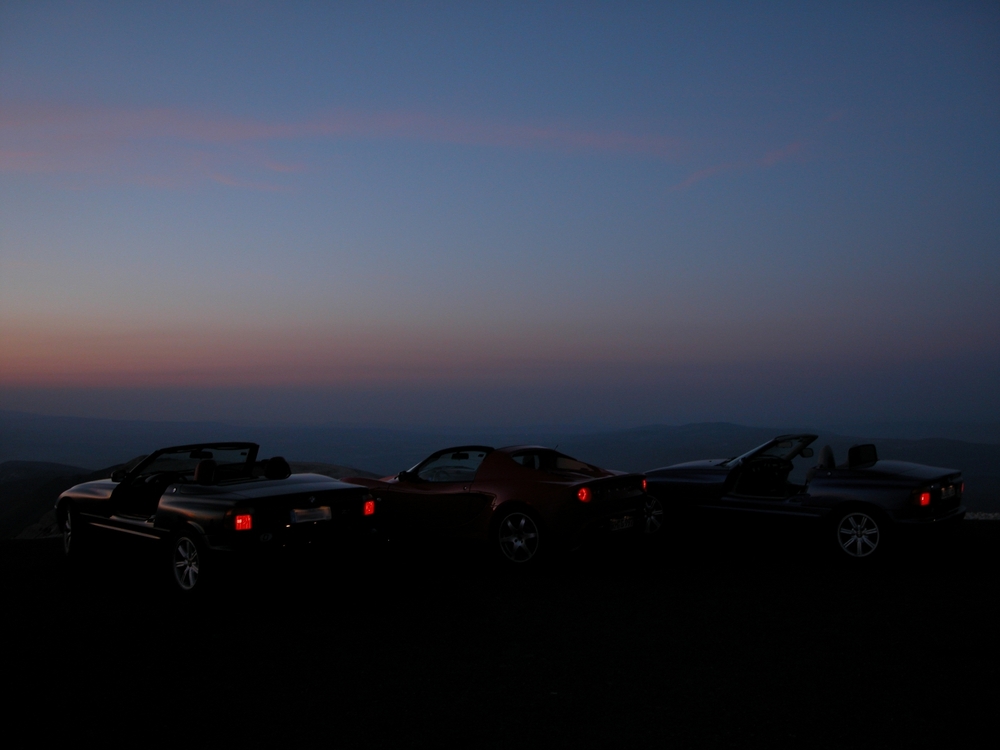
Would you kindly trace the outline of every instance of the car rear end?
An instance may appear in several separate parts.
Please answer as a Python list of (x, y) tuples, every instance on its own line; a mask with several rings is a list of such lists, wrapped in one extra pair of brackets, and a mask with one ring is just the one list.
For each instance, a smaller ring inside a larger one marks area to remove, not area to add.
[(312, 545), (331, 545), (366, 539), (376, 531), (379, 519), (378, 504), (366, 488), (325, 480), (286, 488), (295, 491), (267, 494), (242, 499), (226, 512), (220, 532), (212, 541), (214, 548), (247, 551), (302, 547)]
[(963, 503), (965, 485), (960, 471), (937, 477), (922, 479), (909, 493), (907, 499), (893, 514), (895, 522), (914, 526), (930, 526), (960, 520), (964, 517), (966, 510)]
[(639, 533), (643, 526), (643, 514), (646, 501), (646, 480), (639, 474), (627, 474), (579, 482), (569, 488), (570, 498), (564, 510), (564, 524), (572, 537), (586, 538), (602, 534)]

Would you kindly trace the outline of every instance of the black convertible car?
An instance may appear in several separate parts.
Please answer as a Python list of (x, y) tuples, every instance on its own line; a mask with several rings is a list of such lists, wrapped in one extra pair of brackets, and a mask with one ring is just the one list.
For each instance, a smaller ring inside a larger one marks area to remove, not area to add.
[(648, 493), (661, 499), (667, 510), (707, 509), (736, 517), (752, 515), (823, 522), (829, 542), (843, 555), (852, 559), (867, 559), (883, 550), (886, 537), (900, 527), (932, 526), (962, 519), (966, 513), (961, 501), (964, 487), (960, 471), (899, 461), (879, 460), (874, 444), (856, 445), (849, 449), (846, 463), (837, 464), (830, 446), (823, 446), (817, 464), (808, 471), (802, 484), (789, 481), (795, 459), (813, 457), (811, 446), (817, 435), (781, 435), (738, 457), (697, 461), (647, 471)]
[(114, 471), (109, 479), (83, 483), (64, 492), (57, 500), (56, 511), (62, 531), (66, 556), (77, 557), (88, 547), (117, 536), (161, 545), (164, 564), (174, 585), (184, 593), (202, 588), (216, 553), (250, 552), (332, 537), (339, 531), (367, 531), (373, 524), (377, 505), (367, 489), (315, 474), (292, 475), (288, 463), (280, 457), (257, 461), (257, 444), (235, 442), (195, 444), (165, 448), (134, 462), (131, 467)]

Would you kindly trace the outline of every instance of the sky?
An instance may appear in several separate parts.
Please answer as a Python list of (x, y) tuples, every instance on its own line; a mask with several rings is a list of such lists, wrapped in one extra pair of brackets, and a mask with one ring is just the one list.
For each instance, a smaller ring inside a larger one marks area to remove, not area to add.
[(0, 409), (113, 418), (228, 419), (414, 427), (559, 425), (605, 427), (720, 420), (759, 424), (859, 420), (1000, 420), (1000, 5), (994, 3), (511, 3), (5, 2), (0, 3)]

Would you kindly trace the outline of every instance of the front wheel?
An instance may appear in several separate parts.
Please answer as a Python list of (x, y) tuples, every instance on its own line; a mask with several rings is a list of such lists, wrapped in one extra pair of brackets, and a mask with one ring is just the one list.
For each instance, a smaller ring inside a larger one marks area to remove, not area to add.
[(524, 511), (515, 510), (506, 513), (502, 516), (494, 531), (494, 539), (497, 545), (502, 560), (510, 563), (523, 564), (537, 560), (541, 538), (538, 524), (533, 517)]
[(885, 541), (885, 531), (884, 524), (873, 512), (855, 509), (840, 514), (837, 518), (834, 525), (834, 532), (837, 549), (847, 558), (856, 560), (873, 558), (884, 547)]
[(177, 591), (185, 595), (192, 595), (204, 589), (206, 572), (209, 568), (207, 548), (197, 532), (191, 531), (183, 531), (170, 541), (168, 556), (169, 570), (169, 579)]
[(62, 537), (64, 558), (75, 561), (82, 558), (88, 546), (85, 525), (79, 517), (79, 513), (72, 503), (67, 503), (65, 510), (61, 514)]

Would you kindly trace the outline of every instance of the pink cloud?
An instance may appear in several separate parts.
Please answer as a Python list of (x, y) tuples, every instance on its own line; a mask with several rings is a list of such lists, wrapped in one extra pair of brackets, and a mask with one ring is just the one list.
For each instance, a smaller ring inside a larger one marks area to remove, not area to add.
[(672, 191), (684, 190), (701, 181), (722, 173), (752, 169), (766, 169), (788, 160), (802, 151), (803, 145), (802, 141), (796, 141), (781, 148), (770, 151), (757, 159), (728, 162), (715, 165), (696, 171), (680, 182), (671, 187)]
[[(392, 140), (528, 150), (547, 150), (578, 154), (604, 153), (672, 161), (683, 149), (682, 141), (664, 135), (576, 129), (569, 127), (514, 124), (437, 116), (421, 112), (376, 112), (332, 110), (312, 118), (290, 122), (272, 122), (257, 119), (207, 115), (197, 112), (169, 108), (130, 109), (74, 106), (9, 105), (0, 110), (0, 171), (34, 173), (61, 172), (118, 177), (146, 184), (159, 182), (179, 184), (195, 179), (220, 181), (218, 168), (205, 167), (206, 154), (211, 153), (216, 162), (227, 164), (226, 175), (234, 169), (288, 175), (306, 171), (307, 165), (277, 160), (268, 152), (281, 143), (301, 144), (316, 140)], [(260, 189), (260, 180), (231, 177), (224, 183)]]

